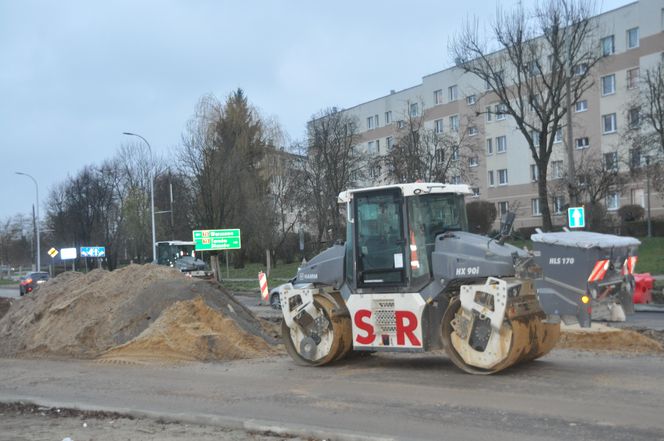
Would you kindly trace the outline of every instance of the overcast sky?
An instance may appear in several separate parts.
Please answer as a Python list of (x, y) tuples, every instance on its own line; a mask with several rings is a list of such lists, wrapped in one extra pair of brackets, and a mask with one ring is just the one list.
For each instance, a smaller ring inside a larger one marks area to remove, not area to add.
[[(421, 77), (451, 65), (446, 44), (467, 16), (476, 16), (486, 24), (495, 12), (496, 0), (434, 1), (250, 1), (56, 1), (0, 0), (0, 220), (16, 213), (29, 213), (34, 199), (34, 185), (25, 177), (14, 175), (15, 170), (30, 173), (38, 180), (42, 211), (50, 188), (87, 164), (94, 164), (112, 156), (121, 144), (132, 141), (120, 133), (131, 130), (147, 138), (156, 152), (168, 153), (179, 145), (180, 135), (200, 96), (211, 93), (222, 99), (238, 86), (244, 89), (250, 101), (267, 116), (276, 117), (292, 140), (302, 139), (307, 119), (322, 108), (334, 106), (345, 108), (420, 83)], [(602, 12), (629, 3), (624, 0), (603, 0)], [(510, 7), (516, 0), (501, 0), (501, 6)]]

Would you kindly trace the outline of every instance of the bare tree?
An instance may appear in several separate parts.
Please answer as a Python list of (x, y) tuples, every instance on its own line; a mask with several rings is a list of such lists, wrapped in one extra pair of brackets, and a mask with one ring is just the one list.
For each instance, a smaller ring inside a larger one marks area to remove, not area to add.
[[(664, 66), (661, 62), (654, 67), (645, 71), (641, 77), (639, 84), (627, 105), (625, 111), (628, 123), (627, 128), (623, 133), (623, 138), (635, 154), (634, 159), (641, 159), (645, 156), (652, 158), (655, 163), (664, 153)], [(644, 164), (633, 163), (632, 169)]]
[(341, 210), (337, 202), (337, 197), (340, 192), (352, 187), (362, 181), (366, 172), (366, 156), (358, 149), (359, 137), (356, 119), (337, 111), (336, 108), (328, 108), (316, 114), (308, 124), (308, 142), (302, 151), (304, 159), (300, 166), (303, 180), (301, 186), (305, 193), (308, 217), (315, 226), (318, 244), (322, 241), (329, 229), (333, 238), (344, 237), (344, 221)]
[(274, 224), (271, 214), (267, 209), (268, 182), (264, 169), (264, 156), (273, 146), (268, 136), (266, 124), (256, 110), (249, 103), (242, 89), (237, 89), (222, 103), (210, 95), (201, 99), (195, 114), (182, 137), (182, 146), (179, 155), (182, 171), (191, 175), (193, 180), (192, 190), (195, 197), (195, 224), (202, 228), (241, 228), (245, 239), (242, 249), (234, 253), (236, 267), (242, 266), (248, 253), (262, 253), (265, 240)]
[[(493, 112), (511, 116), (527, 142), (539, 173), (538, 190), (542, 211), (543, 229), (552, 229), (551, 215), (548, 203), (547, 170), (553, 148), (554, 134), (566, 124), (565, 118), (571, 108), (594, 83), (590, 72), (599, 59), (599, 53), (592, 37), (594, 25), (591, 19), (593, 9), (587, 0), (547, 0), (528, 11), (521, 4), (512, 12), (497, 11), (497, 17), (485, 41), (480, 35), (477, 21), (467, 24), (465, 28), (450, 44), (450, 49), (458, 65), (467, 72), (472, 73), (482, 80), (499, 103)], [(490, 46), (486, 41), (497, 41), (498, 47)]]
[(568, 170), (560, 179), (549, 181), (549, 189), (552, 193), (559, 194), (564, 193), (571, 183), (576, 186), (580, 202), (594, 205), (600, 203), (613, 191), (620, 191), (627, 182), (627, 175), (621, 169), (627, 161), (616, 152), (614, 156), (609, 156), (610, 159), (604, 158), (598, 151), (583, 151), (579, 157), (574, 175), (570, 175)]
[(457, 121), (455, 126), (450, 128), (446, 133), (425, 127), (423, 111), (418, 115), (413, 115), (408, 112), (404, 112), (405, 117), (402, 127), (398, 128), (396, 143), (388, 150), (386, 154), (373, 160), (373, 170), (379, 170), (385, 167), (388, 181), (399, 183), (413, 182), (419, 179), (428, 182), (451, 182), (456, 179), (468, 183), (472, 177), (470, 163), (478, 161), (478, 145), (473, 134), (478, 130), (474, 127), (472, 118), (467, 118), (462, 122)]

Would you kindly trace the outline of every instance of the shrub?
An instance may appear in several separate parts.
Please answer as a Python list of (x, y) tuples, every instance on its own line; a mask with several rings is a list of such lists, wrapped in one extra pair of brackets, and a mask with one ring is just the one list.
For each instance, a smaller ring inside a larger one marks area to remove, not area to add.
[(642, 206), (634, 204), (622, 206), (618, 211), (618, 214), (622, 222), (632, 222), (637, 221), (643, 219), (645, 214), (645, 210)]
[(487, 234), (493, 226), (497, 216), (497, 210), (494, 204), (490, 202), (481, 200), (469, 202), (466, 206), (469, 227), (469, 231), (480, 234)]

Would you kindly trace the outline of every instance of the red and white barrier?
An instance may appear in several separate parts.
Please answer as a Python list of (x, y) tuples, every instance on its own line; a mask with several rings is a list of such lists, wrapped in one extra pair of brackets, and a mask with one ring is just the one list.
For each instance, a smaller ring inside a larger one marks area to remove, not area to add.
[(268, 303), (269, 301), (269, 293), (267, 281), (267, 278), (264, 272), (260, 271), (258, 274), (259, 285), (261, 292), (261, 298), (263, 302)]

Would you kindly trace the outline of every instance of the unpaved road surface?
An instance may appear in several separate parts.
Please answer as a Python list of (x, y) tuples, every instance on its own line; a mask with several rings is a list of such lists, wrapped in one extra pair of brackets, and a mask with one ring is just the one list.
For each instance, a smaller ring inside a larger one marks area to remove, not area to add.
[[(443, 355), (375, 355), (357, 358), (326, 368), (297, 367), (286, 357), (226, 362), (161, 365), (112, 364), (89, 361), (71, 361), (0, 359), (0, 402), (27, 400), (43, 405), (111, 411), (189, 424), (294, 433), (320, 439), (358, 439), (375, 437), (384, 439), (475, 440), (664, 440), (664, 356), (623, 356), (557, 350), (543, 359), (487, 378), (460, 373)], [(6, 427), (5, 419), (0, 419), (0, 434)]]
[(207, 441), (280, 441), (286, 439), (292, 441), (304, 441), (299, 438), (292, 438), (260, 433), (249, 433), (243, 430), (232, 429), (208, 425), (176, 423), (147, 418), (136, 418), (102, 412), (81, 412), (64, 409), (15, 404), (6, 405), (0, 404), (0, 441), (32, 441), (39, 440), (58, 441), (69, 438), (73, 441), (182, 441), (186, 440)]

